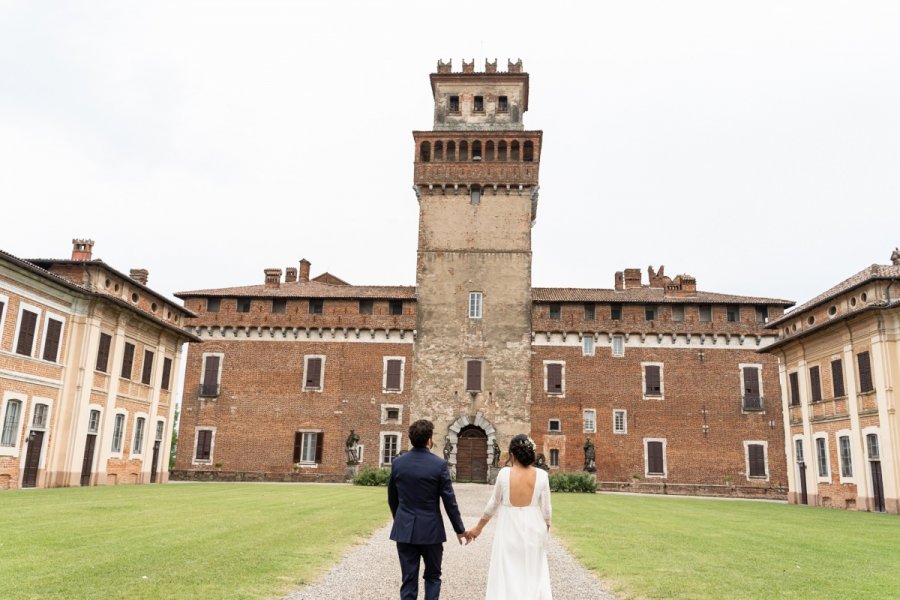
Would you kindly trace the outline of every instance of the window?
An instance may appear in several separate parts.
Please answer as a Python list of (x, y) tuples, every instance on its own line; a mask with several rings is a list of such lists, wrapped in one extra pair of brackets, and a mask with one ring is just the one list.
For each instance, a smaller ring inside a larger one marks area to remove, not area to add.
[(558, 362), (545, 362), (545, 390), (547, 394), (561, 395), (564, 394), (564, 363)]
[(0, 434), (0, 446), (5, 447), (15, 447), (18, 441), (19, 427), (23, 402), (21, 400), (11, 399), (6, 404), (6, 409), (3, 422), (2, 436)]
[(42, 355), (43, 360), (51, 362), (57, 362), (58, 358), (62, 333), (63, 322), (57, 319), (48, 317), (45, 324), (44, 339)]
[(820, 369), (817, 365), (809, 368), (809, 372), (811, 393), (811, 402), (820, 402), (822, 399), (821, 386)]
[(429, 141), (423, 141), (420, 147), (420, 151), (419, 155), (422, 162), (430, 162), (430, 150), (431, 146)]
[(561, 432), (561, 421), (558, 419), (550, 419), (548, 422), (548, 431), (552, 433), (557, 433)]
[(163, 420), (158, 420), (156, 430), (155, 441), (162, 441), (164, 433), (164, 429), (165, 425)]
[(473, 112), (484, 112), (484, 100), (483, 96), (474, 96), (473, 103)]
[(498, 112), (508, 112), (509, 109), (508, 104), (508, 96), (498, 96), (498, 100), (497, 109)]
[(624, 357), (624, 337), (620, 335), (613, 335), (612, 338), (612, 355), (615, 357)]
[(702, 322), (712, 322), (712, 306), (708, 304), (702, 304), (698, 306), (699, 316), (699, 320)]
[(249, 313), (251, 308), (251, 298), (237, 298), (237, 305), (236, 312), (241, 313)]
[(277, 314), (285, 314), (286, 310), (287, 300), (283, 298), (276, 298), (272, 300), (272, 313)]
[(803, 439), (795, 439), (795, 458), (797, 463), (804, 463)]
[(322, 383), (325, 357), (321, 356), (307, 356), (305, 359), (304, 380), (303, 391), (322, 391), (323, 386)]
[(823, 437), (819, 437), (815, 439), (816, 445), (816, 452), (818, 475), (819, 478), (829, 478), (827, 443), (826, 439)]
[(384, 406), (383, 404), (382, 421), (399, 421), (401, 417), (401, 406)]
[(20, 312), (19, 325), (16, 344), (16, 353), (29, 357), (33, 355), (38, 316), (37, 312), (33, 312), (29, 310), (23, 309)]
[(149, 350), (145, 350), (142, 368), (142, 374), (141, 383), (145, 385), (150, 385), (152, 378), (152, 370), (154, 357), (154, 353)]
[(622, 304), (612, 304), (610, 308), (611, 320), (622, 320)]
[[(472, 142), (472, 161), (480, 161), (482, 158), (482, 151), (481, 142), (477, 140)], [(462, 144), (461, 146), (461, 153), (462, 151)]]
[(164, 358), (163, 366), (161, 386), (161, 390), (169, 390), (171, 383), (171, 377), (172, 359), (167, 357)]
[(8, 302), (8, 298), (5, 296), (0, 296), (0, 340), (2, 340), (2, 335), (4, 327), (5, 321), (5, 311), (6, 303)]
[(32, 422), (32, 429), (45, 429), (47, 425), (47, 419), (49, 408), (47, 404), (39, 403), (34, 406), (34, 412)]
[(404, 358), (384, 358), (383, 390), (397, 392), (402, 391)]
[(217, 397), (219, 394), (219, 389), (221, 377), (221, 370), (223, 354), (205, 354), (203, 357), (203, 363), (202, 378), (200, 386), (200, 397)]
[(584, 336), (582, 341), (583, 345), (583, 356), (594, 356), (594, 341), (593, 336), (589, 334)]
[(115, 415), (113, 436), (111, 450), (114, 453), (120, 453), (122, 450), (122, 441), (123, 439), (126, 415), (121, 413)]
[(295, 433), (295, 439), (293, 455), (293, 462), (306, 465), (319, 464), (322, 462), (323, 441), (323, 433), (316, 431), (303, 431)]
[(398, 316), (403, 315), (403, 300), (389, 300), (389, 314), (393, 316)]
[(645, 439), (645, 468), (647, 476), (665, 477), (666, 473), (665, 448), (665, 440), (653, 439)]
[(676, 304), (672, 306), (672, 320), (676, 322), (680, 322), (684, 321), (685, 312), (685, 308), (683, 304)]
[(209, 313), (216, 313), (220, 311), (221, 298), (207, 298), (207, 306), (206, 311)]
[(767, 323), (769, 319), (768, 314), (768, 307), (765, 305), (757, 305), (755, 308), (755, 314), (757, 323)]
[(146, 420), (144, 417), (137, 417), (135, 423), (135, 430), (133, 440), (132, 454), (142, 454), (144, 433), (144, 429)]
[(646, 305), (645, 308), (645, 321), (655, 321), (657, 318), (657, 307), (653, 305)]
[(870, 352), (864, 352), (857, 354), (857, 359), (859, 372), (860, 390), (861, 393), (865, 393), (874, 391), (869, 353)]
[(124, 349), (123, 361), (120, 376), (123, 378), (131, 380), (132, 375), (133, 365), (135, 349), (135, 345), (127, 342), (126, 341)]
[(583, 411), (583, 431), (586, 433), (592, 433), (596, 432), (596, 411), (593, 409), (587, 409)]
[(552, 319), (557, 320), (561, 319), (561, 305), (558, 303), (551, 303), (549, 306), (549, 318)]
[(662, 364), (657, 364), (643, 363), (644, 379), (644, 397), (663, 397), (662, 384)]
[(384, 465), (390, 465), (397, 456), (399, 451), (399, 434), (387, 433), (382, 433), (381, 464)]
[(309, 305), (308, 310), (309, 314), (323, 314), (324, 310), (324, 301), (321, 299), (309, 299)]
[(866, 435), (866, 442), (868, 458), (871, 460), (879, 460), (880, 458), (879, 446), (877, 434), (871, 433)]
[(372, 300), (359, 300), (359, 315), (373, 315), (373, 306), (374, 304)]
[(740, 320), (740, 310), (738, 305), (726, 305), (726, 320), (729, 322), (736, 322)]
[(617, 409), (613, 411), (613, 433), (618, 434), (623, 434), (627, 433), (627, 411)]
[(481, 189), (478, 185), (473, 185), (470, 190), (470, 204), (474, 206), (480, 205), (481, 193)]
[(766, 451), (766, 447), (765, 443), (757, 442), (745, 442), (747, 465), (747, 473), (748, 479), (759, 478), (767, 478)]
[(106, 373), (108, 369), (108, 364), (112, 338), (109, 334), (101, 333), (100, 335), (96, 366), (96, 370), (101, 372)]
[(594, 303), (584, 303), (584, 319), (587, 321), (591, 321), (595, 320), (596, 312)]
[(760, 367), (756, 366), (742, 366), (743, 392), (743, 410), (763, 410), (760, 388)]
[(839, 358), (831, 362), (832, 378), (833, 396), (837, 398), (845, 396), (845, 392), (842, 362)]
[(789, 374), (790, 398), (790, 402), (791, 406), (800, 406), (799, 380), (798, 372), (793, 372)]
[(482, 318), (482, 309), (483, 297), (482, 292), (469, 292), (468, 311), (468, 318), (478, 319)]
[(471, 392), (478, 392), (482, 391), (482, 360), (466, 360), (466, 391)]
[(195, 462), (205, 461), (210, 462), (212, 454), (213, 430), (209, 429), (197, 429), (196, 435)]
[(550, 455), (550, 465), (548, 466), (555, 467), (559, 466), (559, 449), (550, 449), (549, 453)]
[(451, 95), (449, 98), (449, 112), (453, 112), (456, 113), (460, 112), (460, 99), (458, 95)]
[(850, 478), (853, 476), (851, 455), (850, 437), (845, 435), (838, 438), (840, 455), (841, 477), (844, 478)]
[(524, 142), (522, 151), (523, 155), (523, 161), (528, 162), (534, 162), (534, 144), (530, 139)]

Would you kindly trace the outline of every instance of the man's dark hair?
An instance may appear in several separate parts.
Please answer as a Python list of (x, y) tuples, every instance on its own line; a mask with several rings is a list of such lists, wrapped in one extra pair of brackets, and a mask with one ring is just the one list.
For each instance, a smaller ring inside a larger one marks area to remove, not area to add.
[(432, 438), (434, 427), (432, 422), (426, 419), (420, 419), (411, 424), (409, 428), (409, 438), (413, 446), (417, 448), (422, 448), (426, 447), (428, 441)]

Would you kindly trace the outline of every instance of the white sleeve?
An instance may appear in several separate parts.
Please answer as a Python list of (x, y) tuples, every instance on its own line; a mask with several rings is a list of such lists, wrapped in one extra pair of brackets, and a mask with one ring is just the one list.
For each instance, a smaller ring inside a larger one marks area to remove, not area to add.
[(545, 472), (541, 479), (540, 505), (543, 517), (548, 526), (551, 522), (552, 515), (552, 511), (550, 495), (549, 479)]
[(499, 473), (496, 480), (493, 492), (484, 510), (483, 515), (485, 519), (489, 519), (493, 517), (502, 501), (503, 495), (503, 483), (505, 480), (505, 474), (508, 473), (508, 469), (504, 468)]

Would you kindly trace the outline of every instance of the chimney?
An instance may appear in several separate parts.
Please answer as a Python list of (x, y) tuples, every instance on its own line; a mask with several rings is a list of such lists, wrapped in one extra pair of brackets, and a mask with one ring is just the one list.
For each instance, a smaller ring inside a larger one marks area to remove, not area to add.
[(309, 282), (310, 278), (310, 269), (311, 263), (304, 258), (300, 260), (299, 278), (299, 282), (304, 283)]
[(264, 282), (266, 288), (276, 288), (280, 287), (281, 277), (282, 271), (278, 268), (268, 268), (264, 270), (265, 278)]
[(636, 268), (624, 269), (624, 289), (639, 288), (641, 287), (641, 270)]
[(92, 248), (94, 244), (94, 241), (89, 239), (72, 239), (73, 247), (71, 259), (79, 261), (89, 261), (92, 257)]
[(615, 273), (615, 290), (620, 291), (624, 290), (624, 273), (620, 271)]
[(287, 267), (285, 270), (285, 283), (297, 283), (298, 272), (296, 267)]
[(131, 269), (129, 275), (131, 279), (141, 284), (146, 286), (148, 282), (149, 272), (147, 269)]

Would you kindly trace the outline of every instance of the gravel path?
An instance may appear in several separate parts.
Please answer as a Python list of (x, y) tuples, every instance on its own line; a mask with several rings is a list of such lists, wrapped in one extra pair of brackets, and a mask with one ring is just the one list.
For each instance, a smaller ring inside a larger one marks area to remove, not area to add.
[[(394, 542), (389, 540), (390, 524), (376, 531), (366, 544), (352, 548), (322, 579), (287, 596), (285, 600), (324, 600), (353, 598), (386, 599), (399, 597), (400, 570)], [(487, 525), (478, 540), (467, 546), (461, 546), (456, 543), (452, 528), (445, 516), (445, 525), (449, 538), (444, 547), (441, 599), (446, 600), (472, 600), (484, 597), (489, 559), (494, 530), (493, 523)], [(613, 596), (604, 590), (600, 581), (576, 562), (555, 538), (551, 537), (549, 559), (554, 600), (614, 600)], [(473, 527), (477, 522), (492, 490), (491, 486), (475, 484), (456, 484), (455, 488), (464, 523), (468, 527)], [(420, 571), (419, 599), (424, 597), (423, 584)]]

